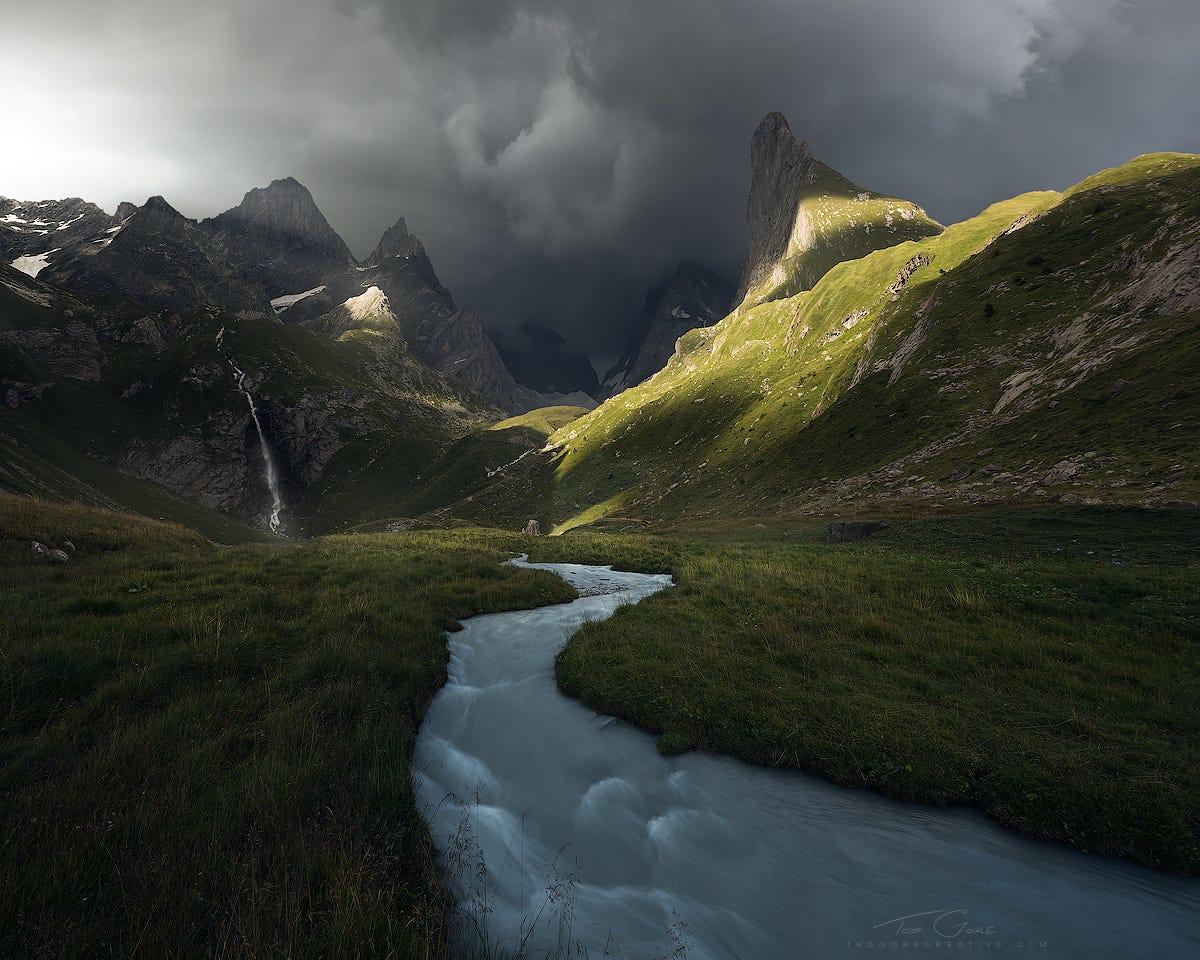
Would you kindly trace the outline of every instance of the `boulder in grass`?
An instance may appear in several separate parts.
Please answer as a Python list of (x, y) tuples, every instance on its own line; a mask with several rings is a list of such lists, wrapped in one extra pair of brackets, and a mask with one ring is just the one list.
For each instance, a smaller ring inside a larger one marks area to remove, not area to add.
[(838, 521), (826, 524), (824, 538), (829, 543), (844, 543), (855, 542), (867, 539), (879, 531), (887, 528), (888, 524), (881, 522), (864, 522)]
[(32, 549), (36, 557), (41, 560), (49, 562), (64, 563), (69, 561), (69, 555), (61, 549), (54, 548), (38, 541), (32, 541)]
[(541, 534), (540, 524), (538, 520), (534, 519), (529, 519), (524, 527), (523, 534), (531, 536), (537, 536)]

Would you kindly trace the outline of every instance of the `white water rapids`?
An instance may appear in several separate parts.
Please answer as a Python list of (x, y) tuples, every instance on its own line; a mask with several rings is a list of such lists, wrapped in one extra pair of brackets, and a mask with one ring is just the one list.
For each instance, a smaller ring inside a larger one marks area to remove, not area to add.
[(903, 804), (799, 774), (749, 766), (731, 759), (694, 753), (664, 759), (648, 734), (595, 713), (557, 691), (553, 658), (576, 628), (670, 586), (670, 578), (568, 564), (524, 564), (560, 574), (585, 595), (569, 604), (473, 618), (450, 638), (449, 683), (438, 693), (419, 730), (414, 767), (414, 785), (464, 919), (460, 947), (470, 955), (481, 937), (509, 951), (524, 944), (529, 956), (785, 960), (887, 955), (988, 957), (1015, 954), (1044, 958), (1171, 958), (1200, 955), (1200, 883), (1020, 837), (975, 812)]

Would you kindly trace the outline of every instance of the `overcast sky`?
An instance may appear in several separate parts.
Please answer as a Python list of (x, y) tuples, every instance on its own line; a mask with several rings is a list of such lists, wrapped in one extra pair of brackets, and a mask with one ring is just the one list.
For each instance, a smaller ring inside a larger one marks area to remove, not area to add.
[(762, 114), (780, 109), (815, 154), (863, 186), (912, 198), (944, 223), (970, 215), (994, 200), (1033, 188), (1061, 187), (1143, 151), (1200, 148), (1200, 3), (1195, 0), (329, 0), (60, 0), (39, 4), (1, 0), (4, 133), (0, 149), (0, 194), (31, 200), (79, 194), (106, 207), (160, 193), (189, 216), (207, 216), (236, 203), (247, 188), (290, 174), (303, 181), (359, 257), (400, 214), (425, 241), (443, 282), (503, 339), (529, 320), (556, 329), (602, 364), (620, 350), (645, 288), (681, 258), (699, 259), (735, 281), (742, 253), (749, 136)]

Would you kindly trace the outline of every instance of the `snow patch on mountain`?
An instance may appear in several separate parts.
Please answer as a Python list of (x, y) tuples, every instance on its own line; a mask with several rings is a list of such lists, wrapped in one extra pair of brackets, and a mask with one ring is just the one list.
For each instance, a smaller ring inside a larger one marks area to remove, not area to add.
[(324, 284), (299, 293), (281, 296), (271, 299), (270, 303), (276, 314), (281, 313), (295, 304), (311, 296), (322, 292), (327, 288)]
[(21, 256), (11, 262), (11, 266), (17, 270), (30, 276), (36, 278), (40, 272), (48, 265), (50, 255), (56, 252), (60, 248), (56, 248), (41, 254)]

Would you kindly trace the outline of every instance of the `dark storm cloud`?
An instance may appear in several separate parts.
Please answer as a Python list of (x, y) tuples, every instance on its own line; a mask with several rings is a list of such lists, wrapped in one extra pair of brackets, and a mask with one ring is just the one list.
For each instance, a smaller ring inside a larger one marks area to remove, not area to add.
[[(235, 202), (247, 187), (290, 173), (310, 186), (329, 218), (361, 255), (401, 213), (426, 242), (444, 281), (502, 337), (519, 346), (530, 330), (553, 329), (602, 360), (618, 352), (648, 283), (681, 258), (699, 259), (735, 279), (741, 254), (749, 135), (762, 113), (781, 109), (818, 155), (861, 184), (913, 198), (944, 222), (972, 214), (988, 202), (1028, 189), (1062, 185), (1147, 149), (1197, 149), (1200, 7), (1192, 0), (822, 0), (261, 0), (257, 3), (118, 0), (99, 5), (78, 0), (5, 13), (7, 89), (26, 135), (0, 164), (0, 193), (40, 182), (105, 202), (162, 192), (188, 213), (202, 216)], [(45, 156), (70, 150), (74, 161), (58, 170)]]

